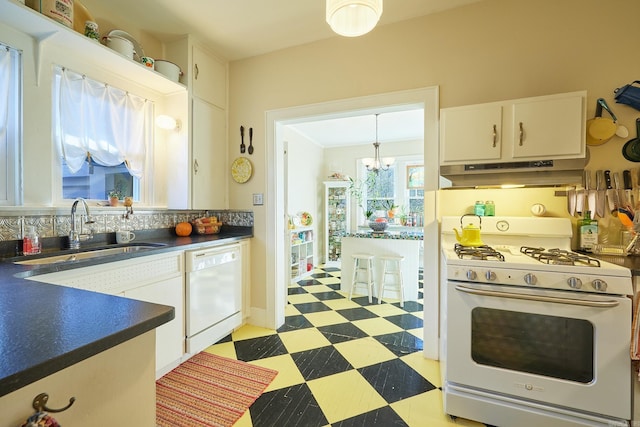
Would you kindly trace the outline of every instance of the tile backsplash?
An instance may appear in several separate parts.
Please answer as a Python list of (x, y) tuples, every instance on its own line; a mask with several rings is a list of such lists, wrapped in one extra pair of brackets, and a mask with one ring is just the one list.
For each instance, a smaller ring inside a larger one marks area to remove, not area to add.
[[(217, 216), (223, 224), (235, 226), (253, 226), (254, 219), (252, 211), (224, 210), (178, 210), (156, 209), (134, 209), (134, 213), (129, 215), (127, 220), (122, 219), (126, 212), (124, 207), (120, 210), (90, 207), (90, 224), (83, 224), (83, 227), (90, 227), (96, 233), (106, 233), (116, 231), (123, 221), (133, 230), (146, 230), (166, 228), (173, 228), (179, 222), (187, 222), (203, 216)], [(40, 237), (60, 237), (68, 235), (71, 227), (71, 217), (69, 209), (47, 208), (35, 209), (18, 207), (10, 211), (0, 210), (0, 241), (17, 240), (22, 239), (28, 227), (33, 225)], [(76, 218), (80, 218), (79, 211)]]

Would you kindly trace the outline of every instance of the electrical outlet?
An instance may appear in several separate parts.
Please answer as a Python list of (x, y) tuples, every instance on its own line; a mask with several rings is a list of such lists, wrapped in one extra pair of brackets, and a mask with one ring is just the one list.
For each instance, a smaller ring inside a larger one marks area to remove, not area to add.
[(259, 205), (263, 205), (263, 193), (254, 193), (253, 196), (253, 205), (255, 206)]

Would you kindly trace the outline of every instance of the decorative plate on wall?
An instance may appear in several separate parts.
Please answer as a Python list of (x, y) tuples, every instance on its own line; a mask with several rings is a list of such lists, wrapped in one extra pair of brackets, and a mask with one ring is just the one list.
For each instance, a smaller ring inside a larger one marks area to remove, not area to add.
[(237, 157), (233, 162), (231, 166), (231, 173), (234, 180), (238, 183), (244, 183), (248, 181), (252, 175), (252, 165), (250, 161), (245, 157)]

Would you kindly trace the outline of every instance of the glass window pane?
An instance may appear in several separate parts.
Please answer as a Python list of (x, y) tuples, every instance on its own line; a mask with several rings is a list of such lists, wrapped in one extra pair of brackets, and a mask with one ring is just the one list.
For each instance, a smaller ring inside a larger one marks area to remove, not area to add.
[(133, 196), (135, 201), (139, 201), (139, 179), (132, 177), (123, 163), (117, 166), (108, 167), (86, 162), (78, 172), (74, 174), (70, 172), (62, 158), (63, 168), (63, 187), (62, 191), (64, 199), (74, 199), (80, 197), (88, 199), (100, 200), (104, 200), (108, 199), (108, 194), (110, 190), (115, 190), (119, 191), (122, 197), (129, 196)]

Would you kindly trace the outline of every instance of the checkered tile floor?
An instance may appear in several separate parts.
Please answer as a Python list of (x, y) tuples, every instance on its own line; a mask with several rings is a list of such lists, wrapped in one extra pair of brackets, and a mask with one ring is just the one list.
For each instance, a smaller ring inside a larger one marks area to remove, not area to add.
[(379, 305), (376, 299), (370, 305), (366, 296), (354, 296), (351, 301), (340, 290), (340, 269), (316, 268), (311, 275), (289, 287), (285, 324), (277, 331), (246, 325), (209, 348), (209, 352), (277, 370), (279, 374), (268, 388), (235, 425), (241, 427), (303, 426), (307, 427), (388, 426), (426, 426), (433, 427), (459, 425), (479, 427), (484, 425), (463, 419), (452, 420), (443, 413), (440, 386), (439, 363), (422, 357), (422, 274), (418, 301), (407, 301), (402, 309), (397, 301), (385, 300)]

